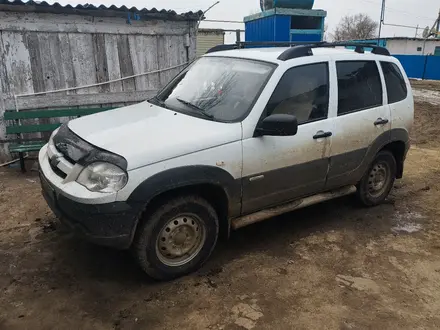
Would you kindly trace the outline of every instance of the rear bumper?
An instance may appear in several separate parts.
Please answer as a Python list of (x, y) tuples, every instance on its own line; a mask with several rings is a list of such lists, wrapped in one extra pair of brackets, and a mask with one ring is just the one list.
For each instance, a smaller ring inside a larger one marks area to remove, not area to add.
[(107, 246), (119, 249), (127, 249), (131, 244), (135, 227), (139, 214), (139, 210), (134, 208), (125, 202), (115, 202), (104, 204), (85, 204), (74, 201), (61, 194), (57, 193), (55, 189), (40, 171), (40, 178), (43, 195), (47, 203), (56, 216), (75, 233), (96, 244)]

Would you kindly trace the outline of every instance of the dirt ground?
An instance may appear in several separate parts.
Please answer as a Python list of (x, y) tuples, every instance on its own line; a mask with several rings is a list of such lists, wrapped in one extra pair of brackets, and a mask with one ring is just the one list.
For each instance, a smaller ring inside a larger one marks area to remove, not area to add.
[(351, 196), (284, 215), (233, 233), (231, 239), (220, 243), (207, 265), (197, 273), (172, 282), (159, 283), (148, 279), (134, 263), (129, 254), (94, 246), (78, 239), (63, 231), (41, 197), (38, 177), (34, 171), (22, 176), (17, 168), (0, 169), (0, 329), (271, 329), (440, 329), (440, 184), (440, 105), (440, 83), (414, 82), (416, 93), (416, 123), (412, 135), (414, 145), (409, 154), (403, 180), (397, 182), (388, 201), (378, 207), (367, 209), (358, 207)]

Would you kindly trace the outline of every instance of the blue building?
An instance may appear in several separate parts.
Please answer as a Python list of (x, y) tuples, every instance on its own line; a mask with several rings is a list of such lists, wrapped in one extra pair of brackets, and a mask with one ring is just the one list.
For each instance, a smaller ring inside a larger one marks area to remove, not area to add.
[(254, 15), (248, 16), (244, 18), (245, 26), (245, 37), (247, 42), (313, 42), (322, 41), (324, 33), (324, 25), (327, 12), (323, 10), (311, 9), (315, 0), (261, 0), (262, 12)]

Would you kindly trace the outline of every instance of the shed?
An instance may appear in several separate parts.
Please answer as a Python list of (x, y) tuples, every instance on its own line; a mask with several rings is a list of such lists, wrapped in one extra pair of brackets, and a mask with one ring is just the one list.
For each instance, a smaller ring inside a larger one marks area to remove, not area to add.
[(289, 8), (274, 8), (244, 18), (245, 26), (246, 41), (253, 42), (289, 42), (293, 41), (300, 42), (315, 42), (323, 40), (325, 17), (327, 16), (327, 12), (323, 10), (313, 10)]
[[(17, 109), (21, 111), (34, 108), (54, 108), (78, 106), (118, 106), (142, 101), (150, 97), (163, 86), (190, 61), (196, 57), (196, 29), (198, 20), (203, 16), (203, 12), (191, 12), (179, 14), (171, 10), (143, 9), (101, 5), (95, 6), (90, 4), (73, 6), (30, 1), (26, 2), (19, 0), (0, 0), (0, 161), (7, 158), (5, 124), (2, 120), (5, 109)], [(18, 97), (14, 101), (14, 95), (39, 93), (59, 89), (70, 89), (60, 93), (33, 95)], [(77, 89), (77, 87), (97, 84), (101, 85)], [(118, 80), (113, 83), (107, 84), (108, 80)], [(144, 74), (153, 70), (153, 74)], [(118, 79), (135, 76), (129, 79)]]
[(225, 31), (221, 29), (199, 29), (197, 35), (197, 56), (201, 56), (207, 52), (211, 48), (218, 45), (224, 44), (225, 35)]

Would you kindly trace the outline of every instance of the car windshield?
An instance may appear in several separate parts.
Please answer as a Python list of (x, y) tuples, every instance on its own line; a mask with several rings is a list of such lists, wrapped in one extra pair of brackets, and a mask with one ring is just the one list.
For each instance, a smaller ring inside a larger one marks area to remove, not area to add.
[(202, 57), (177, 76), (155, 99), (158, 104), (172, 110), (189, 114), (216, 121), (233, 122), (241, 120), (247, 115), (265, 84), (275, 68), (274, 64), (242, 59), (215, 57)]

